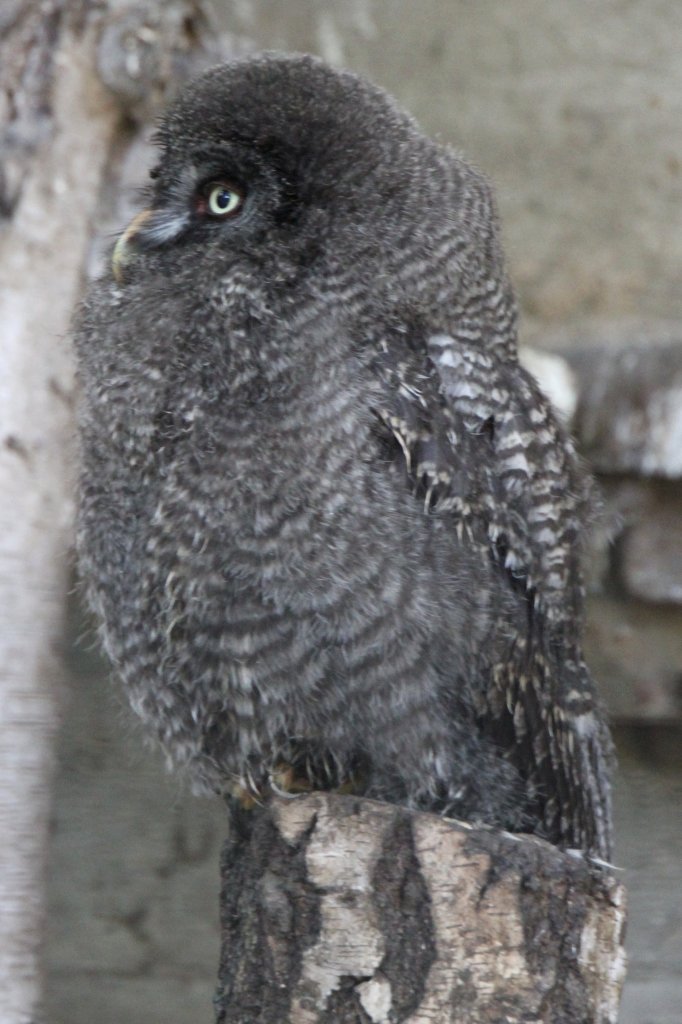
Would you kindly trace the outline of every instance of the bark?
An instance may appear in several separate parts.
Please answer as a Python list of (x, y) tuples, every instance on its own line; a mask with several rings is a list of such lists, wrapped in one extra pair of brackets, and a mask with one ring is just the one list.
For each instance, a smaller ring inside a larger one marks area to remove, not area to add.
[(221, 906), (223, 943), (217, 1001), (217, 1024), (447, 1024), (541, 1024), (615, 1024), (624, 968), (624, 891), (608, 868), (565, 853), (539, 840), (495, 832), (375, 802), (336, 795), (316, 794), (290, 801), (277, 801), (255, 811), (235, 811), (232, 831), (223, 853)]
[(136, 122), (150, 115), (177, 83), (216, 53), (205, 45), (200, 5), (189, 2), (127, 4), (113, 0), (9, 0), (0, 11), (0, 601), (3, 612), (0, 642), (0, 1015), (3, 1024), (34, 1021), (40, 1016), (41, 990), (40, 954), (44, 907), (43, 891), (54, 740), (58, 715), (59, 656), (73, 518), (73, 370), (67, 336), (71, 313), (81, 287), (88, 248), (106, 187)]

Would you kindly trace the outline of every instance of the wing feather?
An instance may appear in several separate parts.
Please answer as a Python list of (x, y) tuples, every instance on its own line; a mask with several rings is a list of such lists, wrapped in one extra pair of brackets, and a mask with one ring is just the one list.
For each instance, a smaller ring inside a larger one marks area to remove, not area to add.
[(611, 851), (609, 773), (610, 741), (593, 684), (581, 654), (583, 590), (580, 565), (581, 545), (590, 506), (590, 486), (579, 465), (572, 445), (533, 378), (522, 368), (509, 349), (485, 348), (468, 340), (435, 333), (419, 346), (411, 340), (381, 342), (375, 368), (383, 389), (377, 415), (402, 448), (408, 482), (429, 511), (451, 516), (459, 536), (464, 532), (496, 564), (518, 595), (517, 618), (490, 638), (490, 680), (480, 711), (480, 727), (496, 740), (526, 778), (539, 831), (552, 841), (589, 850), (607, 859)]

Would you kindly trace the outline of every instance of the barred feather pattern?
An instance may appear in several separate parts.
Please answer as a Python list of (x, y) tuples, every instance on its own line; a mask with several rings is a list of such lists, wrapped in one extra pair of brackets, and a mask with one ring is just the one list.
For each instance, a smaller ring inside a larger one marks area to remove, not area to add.
[(510, 650), (503, 645), (500, 661), (492, 664), (492, 684), (480, 706), (489, 733), (513, 745), (514, 759), (538, 793), (537, 809), (546, 835), (565, 835), (578, 848), (588, 842), (604, 853), (610, 849), (610, 799), (604, 784), (611, 756), (610, 740), (579, 643), (583, 593), (580, 565), (581, 532), (589, 509), (590, 482), (582, 475), (570, 440), (564, 433), (535, 382), (516, 361), (472, 346), (473, 330), (466, 342), (441, 333), (427, 338), (428, 359), (411, 360), (405, 351), (400, 359), (384, 340), (376, 367), (387, 388), (381, 419), (400, 444), (408, 477), (429, 512), (453, 517), (455, 529), (506, 569), (524, 594), (529, 619)]
[[(504, 269), (492, 194), (487, 182), (458, 155), (426, 138), (380, 89), (310, 58), (267, 55), (212, 69), (187, 88), (169, 112), (158, 135), (162, 151), (150, 197), (152, 215), (135, 223), (116, 252), (114, 271), (90, 289), (74, 330), (82, 392), (79, 417), (82, 458), (79, 539), (80, 566), (110, 656), (137, 714), (199, 788), (266, 799), (268, 792), (344, 784), (369, 795), (514, 830), (533, 831), (551, 841), (609, 856), (608, 731), (581, 653), (582, 591), (579, 560), (590, 493), (572, 449), (543, 395), (516, 360), (516, 311)], [(243, 210), (229, 220), (205, 216), (205, 189), (214, 179), (244, 190)]]

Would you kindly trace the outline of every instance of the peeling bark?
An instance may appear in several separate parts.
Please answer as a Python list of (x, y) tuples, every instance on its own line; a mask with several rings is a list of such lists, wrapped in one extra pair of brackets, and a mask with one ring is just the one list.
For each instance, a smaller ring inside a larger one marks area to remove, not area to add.
[(316, 794), (290, 801), (276, 801), (253, 812), (234, 812), (234, 826), (222, 859), (222, 918), (223, 940), (217, 1008), (217, 1024), (445, 1024), (453, 1021), (474, 1024), (615, 1024), (624, 968), (625, 896), (609, 869), (562, 852), (540, 840), (495, 832), (371, 801), (326, 794)]

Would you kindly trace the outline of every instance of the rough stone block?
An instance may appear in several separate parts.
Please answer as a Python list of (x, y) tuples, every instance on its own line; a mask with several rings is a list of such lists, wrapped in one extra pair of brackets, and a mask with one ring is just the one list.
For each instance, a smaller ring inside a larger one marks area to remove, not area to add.
[(621, 574), (627, 591), (637, 597), (656, 602), (669, 602), (682, 603), (682, 489), (679, 494), (672, 495), (650, 502), (645, 515), (625, 533), (622, 548)]
[(519, 353), (520, 362), (535, 378), (544, 392), (560, 415), (565, 423), (570, 424), (575, 413), (578, 401), (577, 380), (566, 359), (555, 353), (528, 346), (521, 346)]
[(651, 477), (682, 478), (682, 323), (638, 325), (611, 323), (605, 326), (558, 332), (542, 343), (566, 359), (577, 378), (579, 396), (573, 426), (580, 447), (595, 469), (603, 473), (630, 473)]
[(597, 680), (600, 692), (612, 718), (619, 720), (648, 720), (653, 721), (682, 720), (682, 610), (619, 600), (605, 596), (591, 598), (589, 602), (585, 646), (586, 658)]
[(680, 838), (682, 831), (682, 728), (673, 726), (638, 725), (616, 729), (614, 733), (618, 754), (618, 767), (615, 775), (614, 806), (616, 843), (615, 863), (623, 870), (621, 877), (628, 889), (629, 917), (626, 944), (629, 956), (629, 967), (618, 1024), (678, 1024), (681, 1018), (682, 986), (682, 861), (680, 855)]
[(626, 478), (618, 479), (602, 476), (598, 482), (605, 506), (601, 527), (591, 539), (590, 556), (587, 562), (588, 589), (592, 592), (601, 592), (614, 584), (628, 595), (642, 601), (682, 604), (682, 485), (677, 482)]

